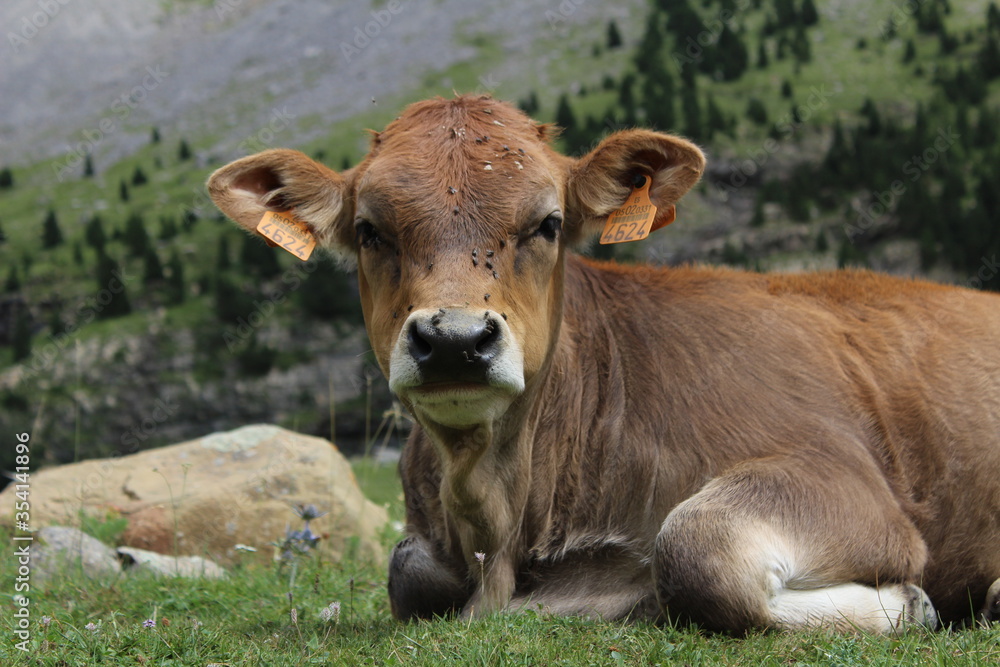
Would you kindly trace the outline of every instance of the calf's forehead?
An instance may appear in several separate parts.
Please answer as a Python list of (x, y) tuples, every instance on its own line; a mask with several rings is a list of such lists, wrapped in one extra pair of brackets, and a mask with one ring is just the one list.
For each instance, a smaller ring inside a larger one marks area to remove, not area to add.
[(372, 214), (402, 226), (429, 218), (455, 218), (454, 222), (494, 226), (505, 220), (531, 214), (557, 195), (560, 177), (546, 140), (546, 131), (517, 110), (489, 99), (464, 97), (453, 100), (436, 100), (414, 105), (374, 138), (372, 152), (361, 165), (356, 183), (359, 215)]

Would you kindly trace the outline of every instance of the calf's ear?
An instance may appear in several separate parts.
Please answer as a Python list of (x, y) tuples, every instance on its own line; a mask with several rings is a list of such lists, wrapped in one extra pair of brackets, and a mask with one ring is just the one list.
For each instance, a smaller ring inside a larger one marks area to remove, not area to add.
[(256, 227), (266, 211), (290, 212), (307, 224), (317, 239), (317, 244), (336, 255), (339, 259), (351, 262), (355, 256), (354, 237), (349, 223), (348, 186), (344, 177), (300, 152), (286, 149), (273, 149), (237, 160), (215, 171), (210, 177), (207, 184), (210, 196), (221, 211), (244, 229), (258, 235)]
[(705, 157), (698, 147), (685, 139), (647, 130), (634, 129), (618, 132), (606, 138), (592, 151), (578, 160), (570, 167), (567, 184), (566, 225), (569, 241), (573, 243), (582, 241), (601, 231), (609, 215), (623, 206), (632, 190), (635, 175), (643, 175), (650, 179), (649, 193), (651, 201), (658, 208), (654, 227), (672, 220), (675, 204), (700, 178), (705, 166)]

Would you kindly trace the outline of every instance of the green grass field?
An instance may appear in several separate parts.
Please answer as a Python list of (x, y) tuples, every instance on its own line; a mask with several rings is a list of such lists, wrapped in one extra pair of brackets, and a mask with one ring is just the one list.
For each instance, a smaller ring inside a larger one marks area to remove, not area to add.
[[(226, 581), (167, 580), (123, 577), (109, 585), (85, 580), (70, 573), (49, 585), (32, 589), (30, 652), (15, 650), (12, 629), (13, 559), (4, 558), (2, 580), (8, 583), (8, 602), (3, 605), (0, 665), (90, 666), (95, 665), (613, 665), (963, 665), (977, 666), (1000, 663), (1000, 627), (933, 633), (918, 631), (900, 638), (804, 633), (756, 633), (744, 638), (711, 635), (690, 628), (598, 622), (528, 612), (469, 622), (451, 619), (402, 625), (390, 617), (384, 568), (368, 562), (302, 559), (291, 587), (289, 569), (266, 564), (232, 569)], [(388, 504), (392, 520), (401, 518), (400, 490), (394, 467), (364, 461), (355, 463), (356, 476), (371, 499)], [(325, 620), (320, 613), (333, 602), (340, 602), (340, 618)], [(399, 535), (388, 529), (384, 536), (386, 553)]]

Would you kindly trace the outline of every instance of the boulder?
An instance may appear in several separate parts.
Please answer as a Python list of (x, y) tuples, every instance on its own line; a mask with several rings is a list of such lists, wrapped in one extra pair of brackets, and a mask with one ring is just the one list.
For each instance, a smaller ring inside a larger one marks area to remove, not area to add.
[(79, 574), (92, 579), (114, 578), (121, 573), (121, 564), (114, 550), (93, 537), (74, 528), (61, 526), (46, 526), (35, 533), (35, 539), (30, 546), (31, 577), (34, 582), (43, 582), (61, 574)]
[[(100, 517), (116, 512), (130, 519), (123, 537), (124, 545), (171, 555), (202, 555), (227, 564), (237, 559), (237, 543), (255, 548), (258, 555), (274, 556), (273, 542), (284, 540), (287, 530), (300, 531), (305, 527), (295, 508), (312, 504), (325, 515), (310, 521), (311, 532), (322, 537), (317, 548), (336, 560), (349, 552), (381, 562), (386, 557), (377, 535), (387, 520), (386, 510), (364, 498), (348, 462), (331, 442), (268, 425), (256, 425), (118, 458), (97, 459), (40, 470), (30, 475), (31, 525), (78, 524), (80, 512)], [(0, 522), (13, 525), (13, 486), (0, 495)]]
[(35, 533), (35, 539), (30, 546), (30, 563), (32, 580), (41, 583), (62, 575), (82, 575), (88, 578), (109, 580), (127, 572), (129, 576), (140, 574), (194, 578), (220, 578), (226, 576), (225, 570), (215, 563), (197, 556), (169, 556), (130, 547), (111, 548), (95, 538), (73, 527), (59, 526), (46, 526)]
[(222, 578), (226, 576), (225, 570), (215, 563), (198, 556), (168, 556), (154, 552), (132, 547), (119, 547), (116, 551), (120, 560), (128, 573), (133, 574), (147, 574), (155, 576), (171, 576), (191, 578)]

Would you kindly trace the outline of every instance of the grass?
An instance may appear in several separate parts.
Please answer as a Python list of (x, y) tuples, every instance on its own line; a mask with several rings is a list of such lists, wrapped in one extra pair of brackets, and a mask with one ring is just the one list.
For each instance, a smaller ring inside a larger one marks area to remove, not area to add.
[[(0, 665), (442, 665), (743, 665), (861, 664), (982, 665), (1000, 660), (1000, 628), (931, 633), (919, 631), (901, 638), (805, 633), (754, 633), (744, 638), (711, 635), (691, 628), (589, 621), (577, 618), (556, 618), (533, 612), (468, 622), (456, 619), (404, 624), (393, 621), (388, 607), (385, 569), (360, 560), (329, 561), (307, 556), (300, 563), (294, 585), (289, 589), (289, 572), (272, 565), (235, 566), (225, 581), (175, 580), (123, 577), (107, 583), (67, 576), (31, 589), (31, 650), (25, 653), (13, 648), (11, 602), (4, 605)], [(403, 515), (396, 468), (364, 460), (354, 462), (359, 481), (370, 498), (388, 504), (393, 520)], [(340, 619), (323, 620), (320, 612), (333, 602), (340, 602)], [(3, 581), (13, 581), (12, 559), (2, 560)], [(391, 528), (383, 537), (387, 551), (399, 535)]]

